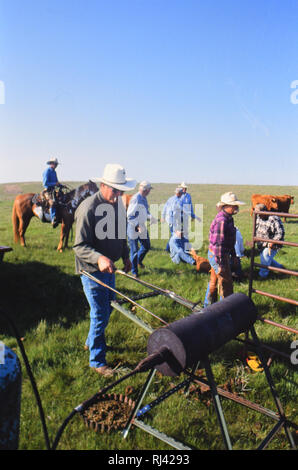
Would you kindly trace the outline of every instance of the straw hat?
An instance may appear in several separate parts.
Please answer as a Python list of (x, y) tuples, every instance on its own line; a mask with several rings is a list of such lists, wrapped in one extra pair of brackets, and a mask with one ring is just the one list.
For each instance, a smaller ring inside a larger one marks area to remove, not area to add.
[(54, 164), (58, 165), (59, 163), (57, 158), (53, 159), (55, 158), (52, 158), (48, 160), (47, 163), (48, 165), (53, 164)]
[(241, 205), (245, 205), (245, 202), (239, 201), (234, 193), (230, 192), (227, 192), (222, 195), (220, 200), (216, 205), (217, 207), (221, 207), (225, 205), (234, 205), (238, 206)]
[(103, 176), (100, 178), (95, 178), (92, 180), (98, 181), (109, 186), (122, 191), (128, 191), (134, 189), (136, 185), (136, 181), (130, 178), (126, 178), (126, 174), (125, 170), (121, 165), (117, 164), (107, 164), (104, 169)]
[(184, 182), (183, 181), (180, 185), (180, 188), (187, 189), (188, 187), (186, 183)]
[(141, 188), (145, 190), (153, 189), (152, 185), (151, 184), (151, 183), (146, 180), (142, 181), (139, 185), (139, 188)]

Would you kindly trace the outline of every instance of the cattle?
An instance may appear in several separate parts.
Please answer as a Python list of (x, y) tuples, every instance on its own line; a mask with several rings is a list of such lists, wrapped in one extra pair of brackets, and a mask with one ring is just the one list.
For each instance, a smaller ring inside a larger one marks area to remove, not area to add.
[[(289, 213), (289, 211), (290, 205), (294, 203), (294, 196), (288, 195), (280, 195), (282, 196), (277, 195), (273, 197), (275, 198), (278, 205), (277, 213), (278, 212), (285, 213)], [(286, 217), (283, 217), (284, 222), (286, 222)]]
[[(261, 203), (266, 205), (268, 211), (287, 213), (289, 212), (290, 205), (294, 203), (294, 196), (288, 195), (269, 195), (253, 194), (251, 198), (252, 205), (251, 212), (251, 216), (257, 203), (258, 204)], [(286, 221), (286, 217), (283, 217), (283, 220)]]
[(278, 207), (278, 205), (275, 197), (271, 195), (253, 194), (251, 197), (251, 201), (252, 205), (250, 214), (251, 216), (254, 210), (254, 209), (257, 204), (265, 204), (266, 207), (268, 211), (277, 211)]

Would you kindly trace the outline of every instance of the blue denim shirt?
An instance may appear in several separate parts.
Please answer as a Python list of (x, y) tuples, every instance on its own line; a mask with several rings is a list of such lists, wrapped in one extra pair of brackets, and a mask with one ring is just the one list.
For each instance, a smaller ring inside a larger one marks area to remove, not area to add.
[(138, 191), (131, 199), (127, 211), (127, 219), (128, 223), (127, 230), (127, 234), (129, 238), (136, 238), (136, 230), (139, 226), (141, 228), (144, 238), (145, 236), (145, 231), (147, 234), (147, 228), (146, 224), (147, 220), (151, 218), (151, 214), (150, 214), (148, 202), (146, 197), (142, 195)]
[(162, 219), (164, 219), (170, 226), (174, 226), (175, 231), (176, 230), (181, 230), (182, 214), (182, 209), (181, 198), (180, 198), (175, 195), (171, 197), (170, 197), (165, 204), (165, 205), (162, 212)]
[(181, 200), (181, 204), (183, 207), (184, 214), (191, 216), (191, 218), (195, 218), (195, 215), (192, 203), (191, 195), (190, 194), (186, 192), (187, 193), (183, 193), (180, 199)]
[(58, 182), (57, 174), (56, 173), (55, 169), (48, 167), (43, 173), (43, 186), (47, 189), (55, 186)]

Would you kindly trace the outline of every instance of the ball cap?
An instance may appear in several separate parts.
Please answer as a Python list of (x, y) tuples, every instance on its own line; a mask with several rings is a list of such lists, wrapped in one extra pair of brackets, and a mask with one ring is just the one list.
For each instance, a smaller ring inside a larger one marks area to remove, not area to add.
[(153, 189), (153, 187), (149, 181), (145, 180), (143, 181), (139, 184), (139, 188), (141, 188), (145, 190), (152, 189)]

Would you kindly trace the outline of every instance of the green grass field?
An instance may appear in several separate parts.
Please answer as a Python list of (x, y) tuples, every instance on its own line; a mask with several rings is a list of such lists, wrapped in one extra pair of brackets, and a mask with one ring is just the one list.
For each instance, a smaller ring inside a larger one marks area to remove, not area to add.
[[(6, 254), (0, 268), (1, 288), (0, 308), (13, 319), (20, 333), (41, 397), (51, 442), (60, 425), (73, 408), (91, 396), (113, 380), (98, 377), (88, 366), (88, 353), (82, 349), (89, 327), (88, 309), (79, 278), (74, 273), (74, 254), (71, 248), (62, 253), (56, 251), (60, 228), (54, 229), (36, 219), (32, 220), (26, 234), (27, 249), (13, 243), (11, 216), (13, 201), (16, 194), (42, 190), (38, 183), (0, 184), (0, 245), (12, 245), (13, 251)], [(193, 448), (214, 450), (223, 449), (223, 443), (214, 408), (209, 394), (195, 385), (187, 395), (176, 393), (156, 407), (145, 417), (144, 422)], [(217, 384), (267, 408), (276, 411), (264, 373), (250, 370), (243, 359), (244, 350), (242, 342), (232, 341), (210, 356), (212, 368)], [(250, 198), (253, 193), (294, 195), (296, 202), (289, 211), (298, 214), (298, 187), (225, 186), (221, 185), (193, 185), (189, 188), (194, 204), (203, 204), (203, 242), (199, 255), (207, 256), (209, 226), (216, 213), (215, 206), (222, 193), (232, 189), (247, 204), (234, 219), (246, 243), (252, 240), (252, 219), (250, 215)], [(163, 288), (167, 288), (194, 302), (203, 302), (208, 280), (208, 274), (197, 274), (191, 266), (183, 264), (174, 265), (165, 251), (166, 240), (154, 239), (142, 275), (143, 279)], [(64, 430), (58, 449), (163, 450), (171, 447), (133, 426), (125, 440), (119, 432), (99, 434), (85, 428), (81, 418), (77, 415)], [(108, 362), (118, 370), (117, 378), (132, 370), (146, 354), (148, 333), (114, 309), (107, 331)], [(234, 449), (256, 449), (276, 423), (264, 415), (223, 398), (222, 405)], [(18, 354), (22, 364), (23, 374), (21, 413), (20, 449), (46, 449), (38, 411), (31, 385), (15, 339), (7, 323), (0, 318), (0, 339)], [(297, 424), (297, 367), (285, 358), (275, 355), (272, 359), (270, 370), (287, 418)], [(254, 294), (253, 299), (263, 317), (297, 328), (297, 308), (292, 305)], [(281, 274), (271, 274), (267, 281), (257, 280), (257, 269), (254, 274), (254, 288), (298, 300), (297, 278)], [(295, 335), (258, 321), (256, 325), (257, 334), (264, 343), (290, 356)], [(165, 297), (159, 296), (141, 300), (141, 304), (169, 323), (190, 313), (186, 308)], [(156, 374), (144, 402), (151, 402), (182, 378), (169, 378)], [(174, 193), (175, 184), (155, 184), (148, 203), (161, 204)], [(278, 261), (288, 268), (298, 271), (297, 247), (283, 247), (277, 255)], [(124, 393), (128, 385), (132, 387), (131, 398), (136, 398), (148, 374), (139, 374), (114, 388), (113, 392)], [(117, 289), (130, 296), (148, 291), (135, 282), (117, 275)], [(297, 242), (298, 220), (290, 219), (285, 223), (286, 240)], [(269, 449), (290, 449), (283, 429), (269, 444)], [(235, 292), (248, 293), (248, 278), (250, 261), (248, 256), (241, 263), (247, 279), (240, 284), (235, 284)], [(137, 308), (135, 313), (154, 328), (161, 327), (160, 322)], [(269, 360), (270, 354), (266, 350), (265, 355)], [(80, 183), (68, 183), (75, 187)], [(120, 261), (116, 266), (123, 268)]]

